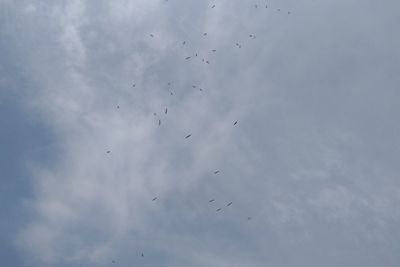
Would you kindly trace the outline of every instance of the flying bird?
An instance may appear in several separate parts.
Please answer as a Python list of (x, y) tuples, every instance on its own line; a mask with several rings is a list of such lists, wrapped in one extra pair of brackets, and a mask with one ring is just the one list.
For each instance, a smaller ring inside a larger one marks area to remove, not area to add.
[(204, 34), (203, 32), (203, 36), (206, 36), (207, 35), (206, 31)]
[(208, 201), (210, 202), (210, 203), (215, 201), (216, 200), (212, 199)]
[(111, 152), (112, 151), (107, 151), (105, 152), (109, 154)]
[(117, 109), (121, 108), (119, 107), (121, 106), (117, 105)]
[(229, 206), (233, 204), (233, 202), (230, 202), (226, 205)]
[(252, 218), (253, 217), (248, 217), (247, 220), (251, 220)]
[(185, 59), (187, 60), (191, 58), (192, 57), (186, 57)]
[(191, 134), (190, 134), (186, 136), (185, 139), (189, 138), (190, 136), (191, 138)]
[(155, 36), (152, 34), (149, 35), (153, 38)]
[(183, 41), (182, 45), (185, 45), (186, 41)]
[(196, 88), (196, 85), (192, 85), (192, 88)]
[(158, 199), (159, 198), (155, 197), (151, 200), (154, 201)]
[(214, 5), (210, 8), (215, 8), (215, 5)]
[(212, 49), (212, 52), (216, 52), (215, 48), (213, 51)]
[(219, 208), (216, 210), (217, 212), (222, 210), (222, 208)]
[(159, 120), (158, 123), (159, 127), (161, 124), (161, 120)]
[(217, 170), (213, 172), (215, 173), (213, 174), (217, 174), (221, 171)]
[(210, 64), (210, 62), (208, 61), (205, 62), (208, 64)]
[(141, 257), (144, 257), (144, 253), (141, 253)]
[(135, 87), (136, 85), (137, 84), (133, 84), (132, 87)]
[(235, 121), (233, 125), (236, 125), (238, 122), (239, 121)]
[(166, 115), (168, 111), (168, 110), (166, 107), (165, 112)]
[(195, 56), (197, 57), (198, 55), (196, 52)]

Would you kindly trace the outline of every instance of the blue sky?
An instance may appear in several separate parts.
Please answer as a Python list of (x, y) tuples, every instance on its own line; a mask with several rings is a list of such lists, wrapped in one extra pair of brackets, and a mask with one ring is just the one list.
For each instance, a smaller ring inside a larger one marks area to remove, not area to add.
[(398, 115), (400, 98), (398, 18), (400, 4), (395, 1), (300, 1), (288, 0), (261, 2), (222, 0), (218, 1), (138, 0), (95, 1), (91, 0), (51, 1), (4, 0), (0, 2), (0, 116), (1, 130), (0, 179), (0, 255), (6, 266), (111, 266), (270, 266), (274, 267), (303, 266), (398, 266), (400, 262), (400, 182), (398, 178), (400, 149)]

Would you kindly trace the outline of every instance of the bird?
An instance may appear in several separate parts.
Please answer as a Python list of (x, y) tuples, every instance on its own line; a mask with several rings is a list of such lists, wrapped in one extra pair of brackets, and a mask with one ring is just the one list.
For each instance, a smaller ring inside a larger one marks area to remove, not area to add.
[(210, 64), (210, 62), (208, 61), (205, 62), (208, 64)]
[(161, 120), (159, 120), (158, 123), (159, 127), (161, 124)]
[(210, 203), (215, 201), (216, 200), (212, 199), (208, 201), (210, 202)]
[(259, 5), (255, 4), (255, 8), (258, 8), (258, 6)]
[(190, 136), (191, 138), (191, 134), (190, 134), (186, 136), (185, 139), (189, 138)]
[(141, 257), (144, 257), (144, 253), (141, 253)]
[(233, 202), (230, 202), (226, 205), (229, 206), (233, 204)]
[(133, 84), (132, 87), (135, 87), (136, 85), (137, 84)]
[(119, 107), (121, 106), (117, 105), (117, 109), (121, 108)]
[(112, 260), (112, 263), (115, 264), (117, 262), (114, 260)]
[(216, 52), (215, 48), (214, 50), (213, 48), (212, 52)]
[(253, 218), (251, 217), (247, 217), (247, 220), (251, 220)]
[(206, 36), (207, 35), (206, 31), (204, 34), (203, 32), (203, 36)]
[(109, 154), (111, 152), (112, 151), (107, 151), (105, 152)]
[(149, 34), (151, 35), (149, 36), (153, 38), (155, 36), (153, 34)]
[(213, 174), (217, 174), (221, 171), (217, 170), (213, 172), (215, 173)]
[(185, 45), (186, 41), (183, 41), (182, 45)]
[(196, 85), (192, 85), (192, 88), (196, 88)]
[(165, 112), (166, 115), (168, 111), (168, 110), (166, 107)]
[(187, 60), (191, 58), (192, 57), (186, 57), (185, 59)]
[(238, 122), (239, 121), (235, 121), (233, 125), (236, 125)]
[(222, 208), (219, 208), (216, 210), (217, 212), (222, 210)]
[(172, 85), (171, 84), (171, 82), (168, 82), (168, 86)]
[(201, 91), (203, 91), (203, 89), (201, 88), (198, 89)]
[(198, 55), (196, 52), (195, 56), (197, 57)]
[(154, 201), (158, 199), (159, 198), (155, 197), (151, 200)]
[(215, 5), (214, 5), (210, 8), (215, 8)]

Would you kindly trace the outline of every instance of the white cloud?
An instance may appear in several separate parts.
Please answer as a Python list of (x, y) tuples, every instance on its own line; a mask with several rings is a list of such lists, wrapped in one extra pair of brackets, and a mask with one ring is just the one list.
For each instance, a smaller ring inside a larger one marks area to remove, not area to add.
[[(390, 135), (383, 141), (375, 127), (390, 131), (397, 129), (389, 122), (399, 110), (393, 105), (393, 110), (379, 109), (379, 103), (396, 103), (396, 95), (390, 91), (383, 93), (374, 89), (374, 82), (388, 78), (383, 84), (391, 88), (396, 81), (382, 73), (369, 77), (364, 65), (374, 58), (368, 52), (384, 54), (381, 47), (359, 46), (360, 36), (353, 33), (361, 27), (345, 7), (357, 7), (356, 1), (326, 4), (288, 1), (270, 2), (268, 10), (259, 2), (257, 10), (251, 3), (222, 1), (211, 11), (210, 2), (146, 1), (56, 1), (42, 6), (38, 0), (22, 6), (5, 5), (16, 14), (29, 13), (29, 19), (20, 22), (24, 31), (10, 33), (14, 42), (20, 39), (36, 44), (33, 50), (26, 42), (13, 50), (25, 57), (24, 69), (35, 91), (25, 103), (53, 129), (60, 147), (51, 165), (37, 165), (33, 168), (34, 196), (28, 206), (32, 214), (17, 238), (22, 253), (39, 266), (61, 266), (66, 263), (82, 263), (91, 266), (105, 266), (116, 258), (120, 265), (145, 263), (151, 266), (262, 266), (267, 262), (272, 266), (304, 266), (317, 265), (338, 266), (338, 261), (326, 262), (341, 254), (340, 266), (353, 266), (368, 262), (356, 247), (362, 245), (367, 254), (381, 256), (374, 248), (383, 243), (395, 250), (398, 239), (389, 237), (400, 217), (392, 208), (399, 204), (396, 166), (390, 163), (398, 152), (385, 149), (397, 138)], [(360, 9), (353, 15), (360, 20), (369, 20), (370, 8)], [(390, 251), (382, 254), (393, 262), (399, 258)], [(348, 249), (345, 253), (336, 246), (343, 243)], [(361, 41), (371, 41), (369, 36), (361, 34)], [(256, 34), (256, 39), (249, 38), (248, 34)], [(366, 236), (369, 228), (374, 233)]]

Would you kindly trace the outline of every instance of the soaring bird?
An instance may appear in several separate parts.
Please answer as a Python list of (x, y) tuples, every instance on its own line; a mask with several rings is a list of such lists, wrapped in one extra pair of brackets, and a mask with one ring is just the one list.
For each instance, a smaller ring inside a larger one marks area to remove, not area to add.
[(135, 87), (136, 85), (137, 84), (133, 84), (132, 87)]
[(215, 48), (214, 50), (213, 48), (212, 52), (216, 52)]
[(206, 36), (207, 35), (206, 31), (204, 34), (203, 32), (203, 36)]
[(153, 38), (155, 36), (152, 34), (149, 35)]
[(233, 204), (233, 202), (230, 202), (226, 205), (229, 206)]
[(112, 151), (106, 151), (106, 153), (110, 153)]
[(215, 5), (214, 5), (210, 8), (215, 8)]
[(159, 120), (158, 123), (159, 127), (161, 124), (161, 120)]
[(216, 210), (217, 212), (222, 210), (222, 208), (219, 208)]
[(166, 115), (168, 111), (168, 110), (166, 107), (165, 112)]
[(187, 60), (191, 58), (192, 57), (186, 57), (185, 59)]
[(212, 199), (208, 201), (210, 202), (210, 203), (215, 201), (216, 200)]
[(210, 64), (210, 62), (208, 61), (205, 62), (208, 64)]
[(217, 170), (213, 172), (215, 173), (213, 174), (217, 174), (221, 171)]
[(185, 45), (186, 41), (183, 41), (182, 45)]
[(155, 197), (151, 200), (154, 201), (158, 199), (159, 198)]
[(238, 121), (236, 121), (235, 120), (234, 125), (236, 125)]
[(192, 88), (196, 88), (196, 85), (192, 85)]
[(144, 257), (144, 253), (141, 253), (141, 257)]
[(117, 109), (121, 108), (119, 107), (121, 106), (117, 105)]
[(186, 136), (185, 139), (189, 138), (190, 136), (191, 138), (191, 134), (190, 134)]
[(253, 218), (251, 217), (247, 217), (247, 220), (251, 220)]

